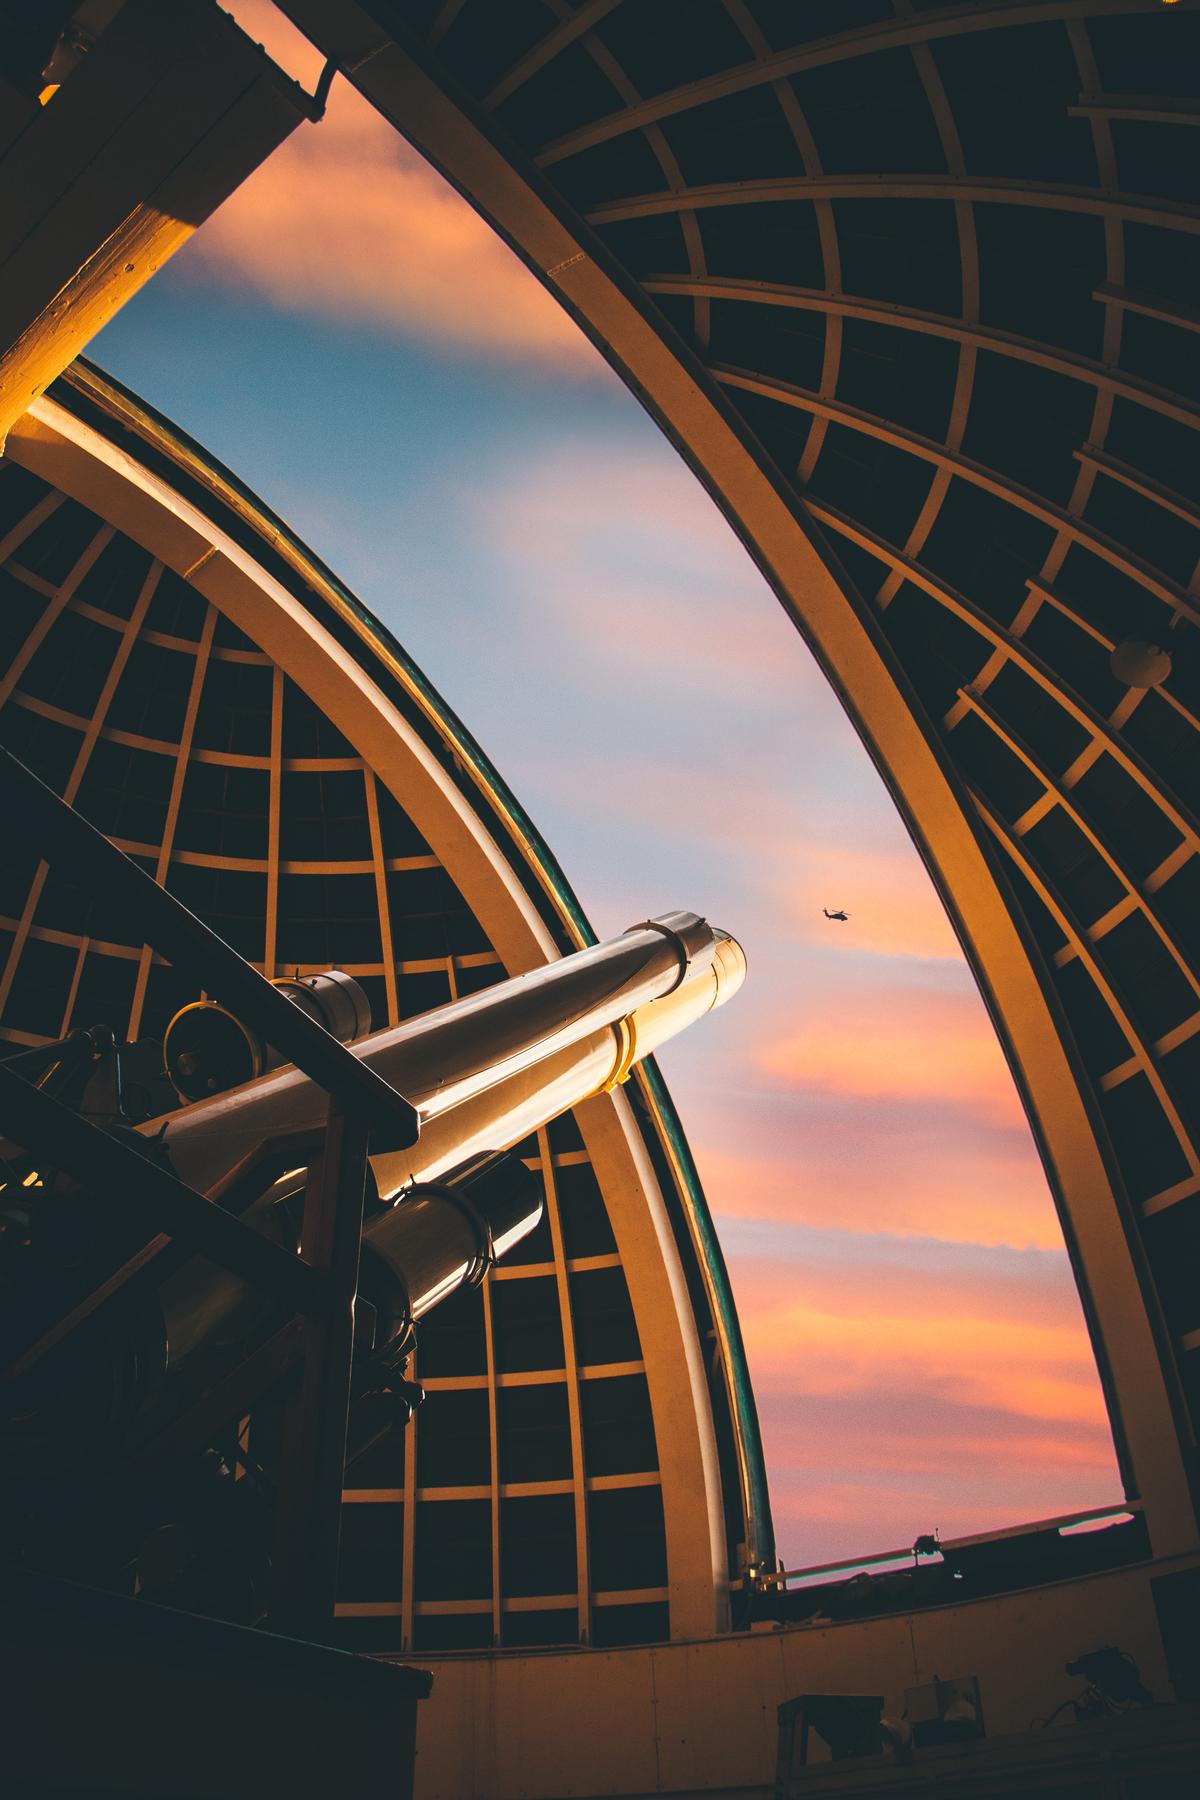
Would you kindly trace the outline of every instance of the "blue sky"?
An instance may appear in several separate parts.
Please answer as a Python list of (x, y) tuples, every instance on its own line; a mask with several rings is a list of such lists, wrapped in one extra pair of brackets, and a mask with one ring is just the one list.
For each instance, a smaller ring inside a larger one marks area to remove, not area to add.
[[(938, 1526), (946, 1536), (1115, 1500), (1120, 1493), (1097, 1384), (1058, 1227), (1001, 1055), (939, 905), (883, 787), (804, 647), (720, 516), (635, 401), (476, 218), (339, 82), (325, 124), (300, 131), (99, 336), (90, 354), (234, 468), (390, 626), (484, 745), (548, 839), (602, 936), (671, 906), (701, 910), (744, 941), (751, 975), (736, 1002), (669, 1047), (661, 1059), (696, 1151), (730, 1261), (762, 1413), (780, 1548), (788, 1567), (900, 1544)], [(234, 9), (266, 37), (274, 21), (246, 0)], [(820, 907), (846, 906), (850, 925), (828, 926)]]

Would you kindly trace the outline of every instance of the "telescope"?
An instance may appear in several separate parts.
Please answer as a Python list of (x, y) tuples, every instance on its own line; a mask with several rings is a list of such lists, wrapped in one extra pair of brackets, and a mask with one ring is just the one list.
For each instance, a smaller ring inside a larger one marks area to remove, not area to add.
[[(436, 1304), (473, 1282), (535, 1227), (542, 1214), (541, 1186), (511, 1149), (567, 1110), (625, 1081), (638, 1061), (738, 990), (746, 969), (740, 945), (693, 913), (674, 912), (389, 1029), (373, 1031), (362, 989), (339, 970), (279, 984), (411, 1104), (419, 1126), (415, 1144), (371, 1137), (354, 1339), (363, 1393), (389, 1389), (411, 1403), (421, 1396), (401, 1379), (419, 1322)], [(32, 1170), (19, 1147), (0, 1144), (0, 1278), (12, 1319), (46, 1318), (103, 1285), (114, 1292), (103, 1332), (62, 1346), (0, 1387), (0, 1443), (6, 1516), (31, 1517), (85, 1476), (91, 1463), (134, 1451), (232, 1358), (249, 1356), (280, 1326), (280, 1304), (203, 1258), (149, 1234), (132, 1211), (48, 1169)], [(244, 1223), (288, 1250), (297, 1250), (308, 1165), (321, 1148), (328, 1110), (327, 1092), (294, 1065), (272, 1068), (268, 1051), (227, 1008), (203, 1000), (182, 1010), (168, 1028), (163, 1049), (167, 1074), (186, 1103), (117, 1129), (197, 1191), (236, 1211)], [(352, 1414), (349, 1456), (361, 1452)]]
[[(620, 936), (351, 1044), (351, 1048), (415, 1108), (420, 1128), (416, 1143), (398, 1150), (382, 1144), (371, 1157), (371, 1196), (364, 1222), (359, 1295), (375, 1312), (377, 1334), (389, 1341), (524, 1238), (541, 1218), (540, 1190), (520, 1165), (497, 1163), (502, 1153), (584, 1099), (623, 1083), (638, 1060), (738, 990), (746, 964), (738, 943), (692, 913), (676, 912), (642, 923)], [(252, 1225), (285, 1239), (302, 1185), (303, 1158), (323, 1133), (328, 1101), (319, 1085), (289, 1066), (145, 1124), (144, 1135), (162, 1135), (173, 1169), (198, 1192), (212, 1193), (236, 1170), (259, 1166), (264, 1176), (286, 1165), (242, 1217)], [(183, 1272), (170, 1291), (172, 1354), (180, 1360), (210, 1337), (241, 1284), (208, 1270)], [(193, 1049), (188, 1078), (221, 1081), (237, 1022), (223, 1008), (211, 1008), (204, 1055)], [(178, 1055), (183, 1014), (167, 1030), (168, 1067)]]

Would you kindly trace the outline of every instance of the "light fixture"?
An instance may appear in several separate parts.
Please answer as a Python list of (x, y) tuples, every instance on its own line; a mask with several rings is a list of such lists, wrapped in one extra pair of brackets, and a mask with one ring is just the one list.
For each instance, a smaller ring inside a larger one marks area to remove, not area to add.
[(1116, 645), (1110, 655), (1110, 668), (1115, 677), (1129, 687), (1142, 688), (1158, 687), (1171, 674), (1172, 660), (1169, 651), (1154, 643), (1138, 640), (1125, 640)]

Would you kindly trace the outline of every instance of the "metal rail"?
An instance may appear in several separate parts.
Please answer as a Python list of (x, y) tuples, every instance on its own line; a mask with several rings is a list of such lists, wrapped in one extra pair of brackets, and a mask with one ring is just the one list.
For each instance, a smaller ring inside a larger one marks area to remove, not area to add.
[[(920, 1556), (928, 1558), (935, 1554), (944, 1559), (947, 1554), (977, 1546), (1052, 1530), (1061, 1531), (1096, 1521), (1125, 1519), (1142, 1511), (1141, 1501), (1128, 1500), (1101, 1507), (1083, 1510), (986, 1532), (946, 1540), (936, 1539), (936, 1552), (921, 1551)], [(808, 1585), (817, 1577), (830, 1577), (875, 1569), (898, 1563), (911, 1563), (916, 1553), (913, 1545), (889, 1551), (878, 1552), (798, 1569), (765, 1574), (762, 1580), (762, 1587), (777, 1587), (786, 1591), (789, 1581)]]

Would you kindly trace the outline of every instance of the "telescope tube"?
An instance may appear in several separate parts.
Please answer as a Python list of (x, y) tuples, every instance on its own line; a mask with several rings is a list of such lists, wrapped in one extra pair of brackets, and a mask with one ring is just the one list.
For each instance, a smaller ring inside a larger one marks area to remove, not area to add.
[[(745, 977), (745, 957), (735, 940), (692, 913), (674, 912), (634, 927), (618, 937), (361, 1040), (352, 1047), (418, 1111), (421, 1134), (415, 1147), (371, 1157), (380, 1192), (386, 1199), (413, 1181), (436, 1179), (481, 1151), (500, 1152), (590, 1095), (623, 1082), (636, 1062), (678, 1031), (736, 992)], [(171, 1162), (184, 1181), (205, 1193), (267, 1140), (320, 1135), (329, 1102), (323, 1089), (291, 1066), (142, 1126), (152, 1136), (164, 1128)]]
[[(737, 991), (745, 977), (745, 956), (736, 941), (691, 913), (671, 913), (633, 928), (621, 936), (362, 1040), (354, 1048), (417, 1109), (421, 1129), (416, 1145), (370, 1157), (379, 1202), (363, 1220), (362, 1289), (393, 1323), (418, 1316), (533, 1229), (541, 1213), (540, 1200), (521, 1196), (506, 1179), (480, 1181), (475, 1204), (465, 1209), (424, 1190), (481, 1167), (584, 1099), (624, 1082), (636, 1062)], [(200, 1191), (213, 1186), (267, 1142), (316, 1142), (323, 1129), (329, 1101), (319, 1085), (292, 1066), (141, 1127), (155, 1133), (165, 1122), (167, 1150), (178, 1173)], [(182, 1356), (212, 1336), (221, 1318), (237, 1314), (239, 1284), (193, 1264), (171, 1283), (164, 1295), (174, 1353)], [(278, 1229), (277, 1188), (269, 1190), (243, 1216), (247, 1224), (270, 1232)], [(295, 1152), (302, 1165), (312, 1150)]]

